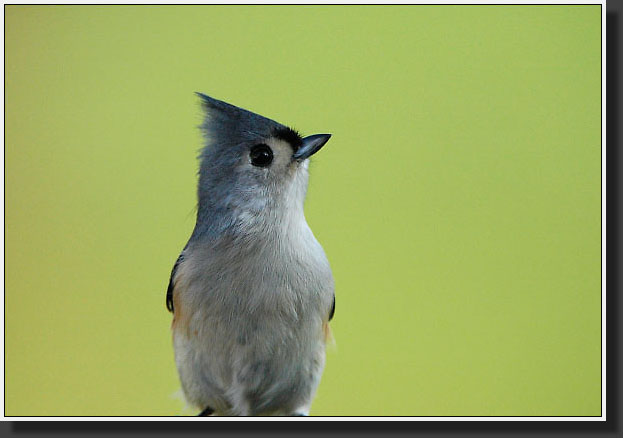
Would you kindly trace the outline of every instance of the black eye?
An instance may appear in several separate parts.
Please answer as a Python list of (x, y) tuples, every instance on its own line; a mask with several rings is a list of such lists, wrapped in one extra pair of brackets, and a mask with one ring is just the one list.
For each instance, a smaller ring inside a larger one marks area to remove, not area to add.
[(270, 147), (265, 144), (260, 144), (253, 147), (250, 152), (250, 156), (251, 162), (254, 166), (261, 167), (265, 167), (270, 165), (273, 160), (273, 153)]

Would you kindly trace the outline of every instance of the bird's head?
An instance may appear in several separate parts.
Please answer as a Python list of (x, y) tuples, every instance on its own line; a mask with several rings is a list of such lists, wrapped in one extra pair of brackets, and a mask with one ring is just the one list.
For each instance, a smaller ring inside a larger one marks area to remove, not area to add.
[(205, 113), (205, 119), (201, 127), (207, 142), (200, 155), (199, 185), (198, 189), (199, 201), (198, 220), (209, 221), (224, 216), (242, 226), (240, 222), (258, 217), (273, 216), (277, 221), (281, 215), (300, 210), (301, 215), (307, 186), (309, 157), (316, 153), (330, 138), (330, 134), (319, 134), (302, 137), (294, 130), (270, 119), (197, 92)]

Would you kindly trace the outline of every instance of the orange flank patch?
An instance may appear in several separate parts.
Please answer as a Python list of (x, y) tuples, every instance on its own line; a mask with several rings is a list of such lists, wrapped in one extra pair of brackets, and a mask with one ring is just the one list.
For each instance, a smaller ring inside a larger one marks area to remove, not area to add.
[(185, 261), (179, 265), (174, 278), (173, 279), (173, 287), (172, 298), (174, 311), (173, 312), (173, 318), (171, 326), (171, 330), (176, 333), (183, 333), (185, 336), (190, 337), (190, 322), (193, 311), (189, 308), (185, 299), (184, 298), (184, 293), (188, 286), (188, 275), (189, 263)]
[(324, 341), (327, 342), (332, 341), (333, 339), (331, 330), (328, 321), (326, 321), (323, 323), (323, 327)]
[(185, 312), (185, 308), (183, 305), (182, 300), (180, 300), (180, 292), (176, 293), (174, 288), (173, 295), (173, 299), (174, 309), (173, 318), (171, 326), (171, 330), (178, 333), (181, 332), (186, 334), (186, 337), (190, 335), (189, 319), (189, 315)]
[(179, 301), (179, 295), (175, 293), (175, 289), (173, 292), (173, 303), (174, 307), (173, 318), (171, 328), (173, 330), (175, 330), (179, 324), (182, 314), (182, 307), (180, 302)]

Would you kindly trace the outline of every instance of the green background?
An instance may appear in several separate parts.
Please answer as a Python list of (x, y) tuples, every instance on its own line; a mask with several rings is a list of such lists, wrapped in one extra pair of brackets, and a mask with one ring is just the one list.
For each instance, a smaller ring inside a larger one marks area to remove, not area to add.
[(169, 331), (171, 317), (164, 305), (169, 273), (194, 224), (196, 175), (201, 111), (193, 91), (201, 91), (298, 128), (305, 134), (332, 132), (333, 138), (312, 162), (306, 217), (330, 259), (336, 280), (337, 312), (332, 326), (337, 346), (329, 351), (326, 370), (312, 410), (312, 415), (600, 415), (600, 6), (179, 6), (6, 6), (5, 227), (6, 415), (190, 415), (180, 399)]

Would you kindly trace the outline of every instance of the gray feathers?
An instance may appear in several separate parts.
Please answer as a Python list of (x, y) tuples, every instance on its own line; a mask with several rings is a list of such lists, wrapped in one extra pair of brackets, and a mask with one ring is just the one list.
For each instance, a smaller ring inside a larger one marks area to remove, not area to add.
[[(324, 367), (325, 327), (334, 306), (332, 273), (326, 256), (305, 220), (303, 207), (308, 181), (308, 159), (294, 157), (298, 148), (304, 151), (304, 140), (295, 131), (272, 120), (197, 92), (206, 113), (202, 129), (207, 141), (200, 155), (197, 222), (193, 232), (171, 275), (167, 303), (175, 313), (172, 328), (177, 367), (186, 399), (201, 410), (211, 407), (220, 415), (246, 415), (307, 413)], [(250, 153), (259, 146), (270, 148), (272, 159), (269, 165), (258, 165)]]
[(241, 205), (245, 209), (254, 206), (256, 210), (265, 208), (268, 200), (265, 191), (270, 185), (278, 186), (282, 179), (278, 172), (261, 172), (247, 165), (249, 149), (274, 137), (274, 133), (291, 132), (289, 128), (270, 119), (197, 92), (206, 115), (201, 127), (207, 142), (200, 155), (200, 162), (198, 192), (198, 212), (196, 233), (203, 235), (210, 232), (218, 232), (224, 228), (235, 226), (235, 215), (241, 213)]
[(257, 141), (271, 135), (272, 131), (286, 127), (272, 120), (249, 111), (197, 92), (196, 94), (201, 98), (201, 102), (206, 114), (205, 122), (202, 126), (204, 133), (208, 136), (209, 141), (222, 146), (222, 147), (233, 146), (251, 141)]

